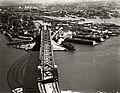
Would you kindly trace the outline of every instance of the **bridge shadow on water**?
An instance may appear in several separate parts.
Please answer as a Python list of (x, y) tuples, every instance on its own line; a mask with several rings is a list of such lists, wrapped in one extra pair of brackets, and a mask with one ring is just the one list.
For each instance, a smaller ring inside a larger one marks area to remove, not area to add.
[(33, 48), (31, 52), (29, 52), (30, 54), (29, 53), (29, 58), (26, 68), (24, 78), (23, 89), (23, 93), (39, 93), (37, 82), (38, 73), (37, 72), (37, 67), (39, 59), (39, 53), (40, 47), (40, 43), (36, 43), (36, 44)]
[(18, 91), (15, 89), (22, 88), (23, 88), (23, 93), (39, 93), (38, 86), (37, 77), (38, 79), (38, 73), (37, 68), (39, 60), (40, 43), (38, 40), (39, 40), (39, 35), (36, 40), (36, 43), (32, 50), (23, 56), (21, 57), (12, 65), (10, 67), (7, 74), (7, 81), (8, 85), (12, 92), (13, 91)]

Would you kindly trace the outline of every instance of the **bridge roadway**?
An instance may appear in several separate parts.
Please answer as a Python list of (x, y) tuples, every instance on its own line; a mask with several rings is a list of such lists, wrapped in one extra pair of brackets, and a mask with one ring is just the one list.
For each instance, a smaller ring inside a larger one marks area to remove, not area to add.
[(41, 44), (39, 56), (39, 61), (38, 70), (39, 74), (38, 81), (38, 85), (40, 93), (60, 93), (59, 86), (58, 74), (57, 67), (55, 64), (53, 53), (53, 51), (51, 43), (51, 37), (50, 30), (47, 29), (49, 28), (45, 25), (44, 24), (43, 30), (41, 32)]

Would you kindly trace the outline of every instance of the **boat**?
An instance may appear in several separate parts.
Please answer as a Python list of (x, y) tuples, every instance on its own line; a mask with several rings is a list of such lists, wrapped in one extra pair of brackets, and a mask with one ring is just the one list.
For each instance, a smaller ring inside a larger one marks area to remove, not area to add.
[(31, 44), (26, 44), (15, 46), (13, 47), (19, 49), (23, 49), (27, 51), (32, 49), (34, 47), (35, 43), (29, 43)]
[(23, 88), (19, 87), (14, 89), (13, 88), (12, 93), (23, 93)]
[(119, 34), (112, 33), (108, 33), (108, 36), (119, 36)]
[(75, 47), (71, 44), (67, 42), (62, 42), (61, 46), (64, 47), (69, 50), (76, 50)]
[(81, 44), (92, 45), (97, 45), (97, 42), (93, 40), (82, 39), (76, 38), (66, 38), (66, 41), (69, 42)]
[(18, 36), (19, 39), (31, 40), (33, 40), (33, 38), (31, 37), (22, 36)]

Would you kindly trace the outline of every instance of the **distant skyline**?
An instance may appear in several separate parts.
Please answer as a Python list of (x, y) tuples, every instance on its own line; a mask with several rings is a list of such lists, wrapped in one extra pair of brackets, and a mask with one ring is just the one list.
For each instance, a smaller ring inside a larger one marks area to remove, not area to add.
[(11, 3), (15, 2), (22, 3), (61, 3), (74, 2), (80, 2), (84, 1), (82, 2), (91, 1), (120, 1), (118, 0), (0, 0), (0, 3), (7, 2), (11, 2)]

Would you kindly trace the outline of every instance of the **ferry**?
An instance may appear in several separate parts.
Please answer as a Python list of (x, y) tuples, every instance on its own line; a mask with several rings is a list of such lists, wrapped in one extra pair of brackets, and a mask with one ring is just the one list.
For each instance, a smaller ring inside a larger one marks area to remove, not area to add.
[(92, 46), (97, 45), (97, 42), (93, 40), (82, 39), (76, 38), (71, 38), (73, 39), (69, 38), (66, 38), (66, 41), (69, 42), (81, 44), (94, 45)]
[(69, 43), (64, 41), (65, 42), (62, 42), (61, 46), (62, 46), (69, 50), (76, 50), (74, 46), (73, 45)]

